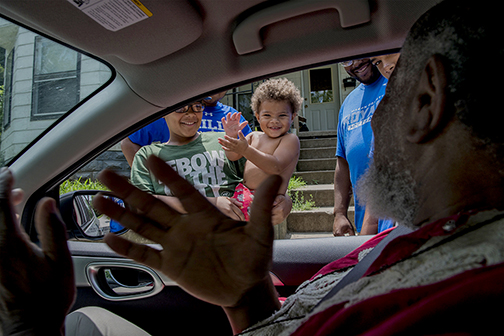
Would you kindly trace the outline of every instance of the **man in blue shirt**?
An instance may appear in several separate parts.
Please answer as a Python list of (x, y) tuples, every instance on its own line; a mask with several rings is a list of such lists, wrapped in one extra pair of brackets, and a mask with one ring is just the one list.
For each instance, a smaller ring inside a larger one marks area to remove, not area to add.
[[(138, 149), (146, 145), (149, 145), (154, 142), (159, 142), (163, 143), (168, 141), (170, 137), (169, 131), (166, 122), (164, 118), (161, 118), (144, 127), (121, 141), (121, 149), (129, 164), (131, 166), (134, 156)], [(238, 113), (235, 109), (229, 106), (223, 104), (219, 101), (225, 96), (226, 91), (213, 95), (204, 100), (205, 104), (201, 125), (198, 131), (205, 132), (224, 132), (222, 125), (221, 119), (229, 113)], [(242, 131), (245, 136), (252, 131), (248, 125)], [(241, 116), (241, 122), (245, 121), (245, 117)]]
[(350, 76), (362, 83), (349, 94), (342, 105), (339, 115), (337, 149), (336, 153), (337, 159), (334, 181), (334, 192), (335, 196), (333, 234), (338, 237), (347, 234), (355, 235), (355, 231), (348, 217), (347, 212), (352, 192), (354, 190), (355, 212), (355, 227), (360, 233), (365, 212), (365, 206), (358, 201), (358, 195), (355, 195), (355, 187), (359, 179), (368, 167), (372, 138), (372, 131), (370, 122), (375, 110), (385, 93), (387, 79), (381, 75), (377, 68), (367, 58), (344, 62), (343, 65)]

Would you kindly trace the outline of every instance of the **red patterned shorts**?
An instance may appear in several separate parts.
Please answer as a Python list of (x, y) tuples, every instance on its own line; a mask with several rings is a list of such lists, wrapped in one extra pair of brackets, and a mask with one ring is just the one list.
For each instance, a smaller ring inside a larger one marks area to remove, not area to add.
[(245, 220), (248, 221), (250, 217), (250, 206), (253, 200), (254, 196), (254, 191), (249, 189), (244, 185), (241, 182), (236, 188), (234, 193), (233, 198), (236, 199), (243, 204), (240, 210), (241, 210), (245, 217)]

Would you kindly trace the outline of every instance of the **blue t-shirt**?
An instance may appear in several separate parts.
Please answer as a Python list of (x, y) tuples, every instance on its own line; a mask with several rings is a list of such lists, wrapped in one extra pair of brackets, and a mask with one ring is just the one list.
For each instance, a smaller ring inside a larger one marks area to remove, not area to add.
[[(164, 118), (161, 118), (146, 126), (129, 136), (129, 138), (132, 142), (141, 146), (149, 145), (154, 142), (159, 142), (163, 143), (169, 140), (170, 136), (168, 127)], [(221, 119), (229, 113), (238, 113), (235, 109), (219, 102), (214, 106), (208, 106), (204, 108), (201, 124), (199, 131), (204, 132), (214, 131), (215, 132), (224, 132)], [(249, 125), (246, 125), (242, 131), (245, 136), (251, 132)], [(245, 117), (241, 116), (241, 122), (245, 121)]]
[(378, 105), (385, 93), (386, 86), (388, 81), (385, 77), (381, 76), (373, 84), (367, 85), (361, 84), (348, 95), (341, 107), (339, 117), (336, 156), (344, 158), (348, 162), (352, 187), (354, 191), (355, 209), (355, 224), (358, 232), (360, 232), (365, 212), (365, 206), (361, 205), (358, 200), (359, 196), (355, 194), (356, 183), (369, 166), (369, 156), (372, 139), (372, 131), (370, 121)]

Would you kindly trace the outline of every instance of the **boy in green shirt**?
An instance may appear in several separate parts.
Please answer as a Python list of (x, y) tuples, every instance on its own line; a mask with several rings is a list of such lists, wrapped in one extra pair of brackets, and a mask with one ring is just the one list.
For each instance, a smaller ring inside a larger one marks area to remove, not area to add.
[(170, 133), (169, 142), (153, 144), (140, 148), (133, 160), (131, 172), (131, 183), (143, 191), (148, 191), (164, 201), (180, 213), (185, 211), (178, 200), (167, 187), (155, 178), (146, 165), (147, 158), (151, 155), (155, 155), (163, 160), (193, 185), (225, 214), (234, 219), (244, 220), (244, 216), (240, 210), (241, 203), (231, 198), (236, 187), (242, 180), (235, 164), (227, 159), (224, 151), (218, 141), (219, 133), (211, 132), (197, 132), (200, 126), (204, 104), (196, 102), (165, 116)]

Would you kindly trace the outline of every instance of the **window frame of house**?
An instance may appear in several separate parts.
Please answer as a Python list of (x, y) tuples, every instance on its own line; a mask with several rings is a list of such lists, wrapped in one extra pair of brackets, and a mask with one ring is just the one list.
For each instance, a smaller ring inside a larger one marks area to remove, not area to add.
[(5, 59), (4, 74), (4, 81), (3, 104), (3, 118), (2, 122), (3, 130), (7, 129), (10, 125), (11, 119), (12, 92), (13, 75), (14, 63), (15, 50), (13, 47), (10, 52), (6, 55)]
[(58, 81), (73, 80), (75, 88), (75, 99), (67, 105), (74, 106), (79, 102), (80, 98), (81, 54), (75, 51), (76, 55), (76, 60), (75, 69), (73, 70), (54, 72), (43, 74), (38, 73), (39, 69), (37, 67), (38, 47), (38, 43), (44, 40), (57, 44), (51, 40), (39, 35), (35, 37), (34, 46), (33, 76), (32, 85), (32, 97), (31, 120), (36, 120), (57, 119), (68, 111), (68, 108), (63, 107), (61, 111), (54, 112), (54, 111), (45, 112), (40, 110), (43, 106), (39, 101), (39, 93), (43, 90), (43, 85), (51, 82), (55, 83)]
[(313, 104), (334, 103), (335, 99), (334, 95), (335, 93), (335, 89), (333, 85), (333, 69), (329, 67), (325, 67), (323, 68), (309, 69), (309, 75), (310, 103)]

